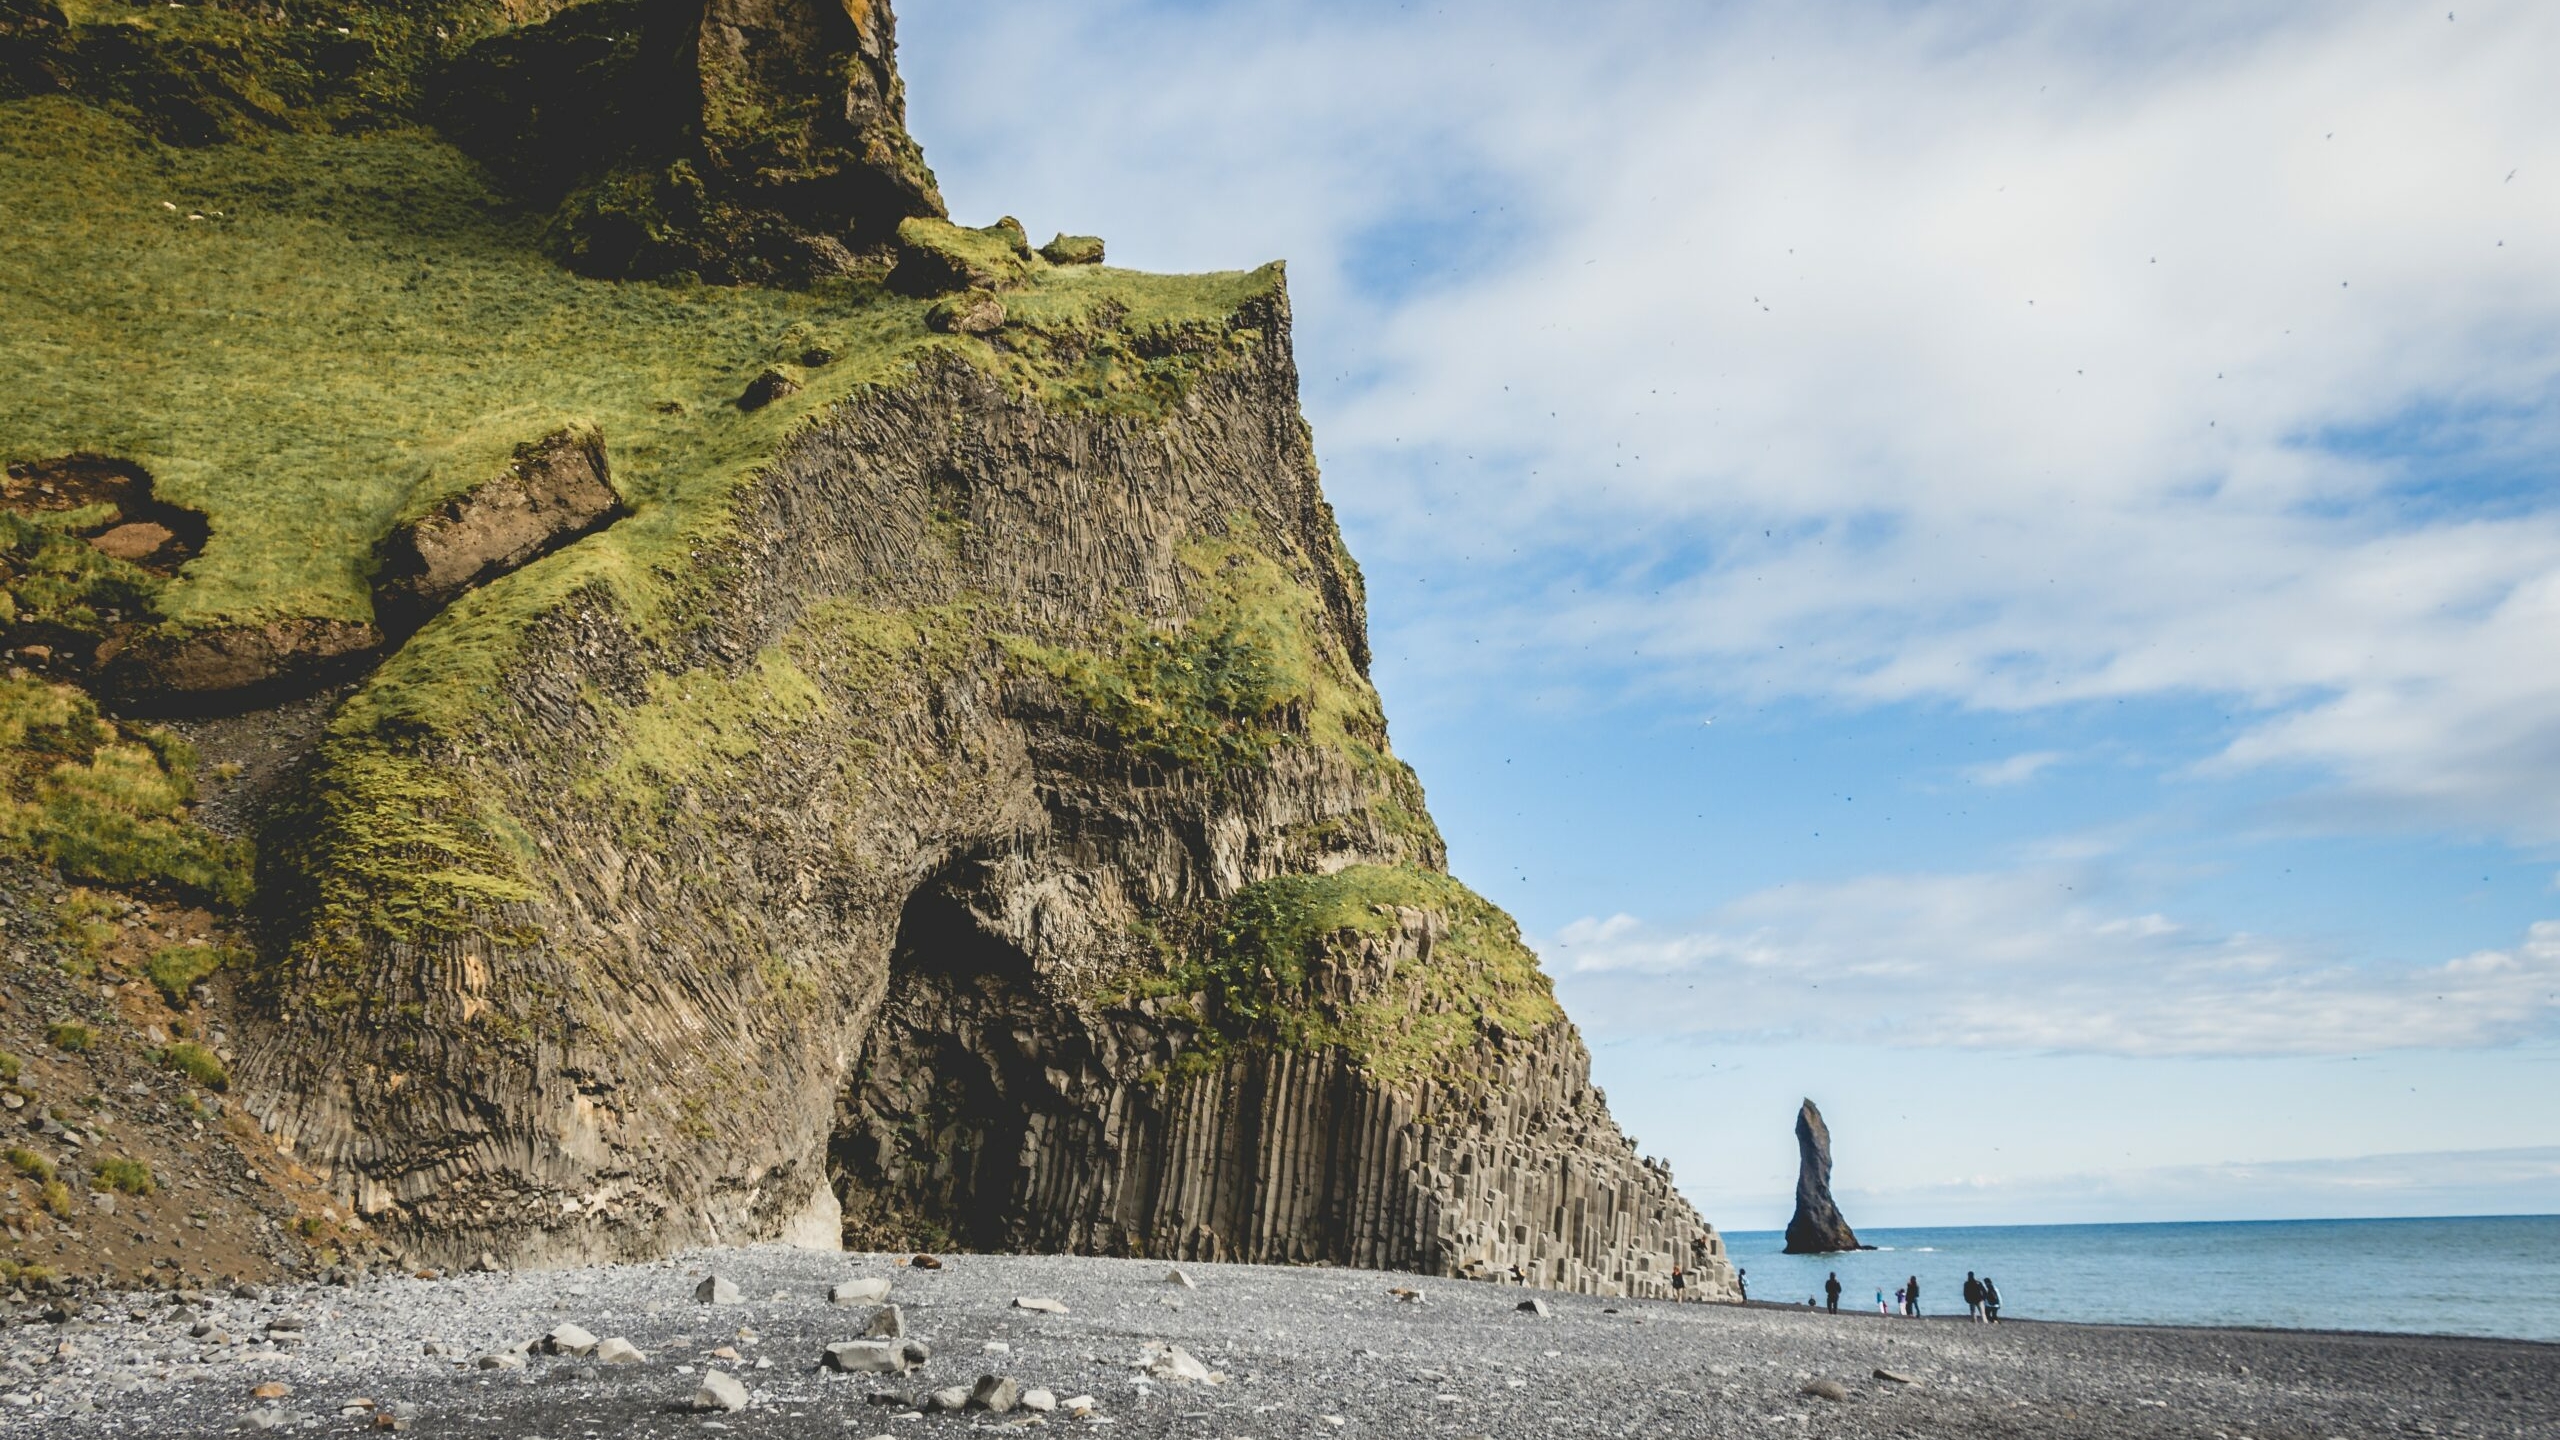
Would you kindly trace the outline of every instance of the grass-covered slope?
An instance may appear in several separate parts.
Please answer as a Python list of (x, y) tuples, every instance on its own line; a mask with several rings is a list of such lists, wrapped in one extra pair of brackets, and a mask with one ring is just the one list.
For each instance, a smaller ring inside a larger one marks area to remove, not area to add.
[[(413, 494), (451, 486), (567, 417), (599, 425), (634, 513), (607, 546), (642, 562), (670, 546), (809, 414), (938, 350), (1021, 371), (1024, 381), (1103, 407), (1148, 403), (1147, 361), (1100, 353), (1065, 367), (926, 328), (926, 303), (858, 283), (805, 291), (601, 282), (563, 271), (539, 247), (536, 221), (492, 192), (473, 163), (420, 130), (351, 137), (299, 135), (195, 150), (161, 145), (95, 109), (47, 98), (0, 107), (0, 362), (17, 380), (0, 393), (0, 454), (13, 461), (90, 450), (138, 461), (154, 474), (160, 498), (204, 512), (214, 533), (204, 552), (158, 599), (165, 618), (183, 625), (290, 615), (367, 620), (370, 547)], [(1006, 305), (1034, 353), (1041, 335), (1219, 320), (1272, 282), (1268, 272), (1168, 279), (1079, 266), (1043, 270)], [(806, 387), (781, 403), (744, 413), (732, 403), (755, 374), (779, 362)], [(798, 363), (819, 350), (839, 358), (816, 369)]]
[[(386, 916), (415, 919), (515, 893), (481, 823), (458, 810), (448, 781), (414, 760), (427, 736), (468, 734), (528, 623), (592, 586), (644, 627), (702, 578), (687, 558), (725, 535), (733, 496), (807, 420), (862, 388), (899, 382), (937, 355), (987, 369), (1061, 407), (1143, 415), (1162, 406), (1221, 354), (1228, 316), (1277, 284), (1277, 270), (1177, 278), (1026, 261), (1000, 338), (941, 333), (926, 323), (931, 303), (868, 280), (796, 290), (600, 281), (565, 271), (542, 249), (537, 219), (490, 189), (478, 167), (425, 130), (293, 135), (201, 148), (167, 146), (99, 109), (48, 96), (0, 104), (0, 361), (16, 382), (0, 390), (0, 459), (15, 463), (83, 451), (112, 455), (149, 471), (159, 501), (202, 512), (211, 529), (200, 554), (166, 580), (55, 538), (48, 549), (97, 603), (136, 606), (169, 632), (298, 617), (368, 621), (373, 546), (399, 514), (482, 476), (514, 446), (573, 418), (601, 429), (629, 515), (604, 532), (467, 596), (388, 658), (332, 726), (330, 786), (309, 797), (314, 827), (354, 844), (337, 863), (373, 856), (393, 894)], [(64, 575), (21, 564), (4, 577), (26, 606), (63, 609)], [(767, 370), (801, 388), (750, 411), (735, 400)], [(1193, 328), (1207, 343), (1160, 343)]]

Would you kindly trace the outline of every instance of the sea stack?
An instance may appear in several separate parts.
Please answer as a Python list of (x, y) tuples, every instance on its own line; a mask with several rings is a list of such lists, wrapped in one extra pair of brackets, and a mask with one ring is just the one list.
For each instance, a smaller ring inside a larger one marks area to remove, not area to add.
[(1832, 1198), (1829, 1186), (1832, 1167), (1830, 1136), (1818, 1107), (1808, 1098), (1803, 1101), (1794, 1127), (1801, 1156), (1795, 1210), (1786, 1230), (1784, 1254), (1829, 1253), (1863, 1248)]

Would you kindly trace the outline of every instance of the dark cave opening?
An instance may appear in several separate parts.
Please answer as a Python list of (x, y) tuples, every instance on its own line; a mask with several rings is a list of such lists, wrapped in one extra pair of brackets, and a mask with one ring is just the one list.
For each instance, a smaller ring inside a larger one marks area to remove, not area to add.
[(1040, 1067), (1037, 1044), (1025, 1047), (1022, 1033), (1040, 1014), (1029, 957), (983, 925), (957, 886), (942, 877), (916, 890), (903, 909), (891, 956), (888, 986), (839, 1105), (830, 1159), (845, 1212), (846, 1244), (857, 1249), (1002, 1249), (1016, 1226), (1015, 1204)]

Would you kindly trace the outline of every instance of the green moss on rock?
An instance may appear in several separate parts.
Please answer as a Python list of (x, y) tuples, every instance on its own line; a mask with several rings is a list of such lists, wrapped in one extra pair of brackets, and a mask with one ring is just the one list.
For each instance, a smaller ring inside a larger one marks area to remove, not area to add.
[[(1148, 996), (1192, 1000), (1202, 1042), (1189, 1052), (1196, 1066), (1239, 1044), (1305, 1052), (1341, 1048), (1382, 1082), (1393, 1083), (1439, 1074), (1456, 1055), (1489, 1034), (1532, 1035), (1562, 1017), (1552, 990), (1510, 917), (1448, 875), (1408, 866), (1355, 865), (1331, 874), (1282, 876), (1249, 885), (1214, 910), (1165, 926), (1163, 968), (1126, 982), (1112, 1000)], [(1404, 928), (1406, 912), (1423, 912), (1437, 931), (1427, 953), (1390, 974), (1367, 974), (1358, 953), (1364, 941), (1387, 939)]]
[(905, 293), (927, 297), (962, 290), (1004, 291), (1021, 288), (1049, 266), (1029, 246), (1020, 223), (1008, 216), (985, 228), (968, 228), (937, 217), (915, 217), (898, 225), (898, 257), (890, 282)]
[(1099, 265), (1105, 259), (1105, 243), (1100, 236), (1068, 235), (1062, 232), (1040, 248), (1041, 257), (1054, 265)]

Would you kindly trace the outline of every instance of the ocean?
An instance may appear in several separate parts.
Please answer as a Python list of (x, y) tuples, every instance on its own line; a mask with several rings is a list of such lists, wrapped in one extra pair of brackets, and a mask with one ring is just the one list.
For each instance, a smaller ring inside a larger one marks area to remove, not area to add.
[(2172, 1223), (1858, 1230), (1873, 1250), (1826, 1256), (1785, 1256), (1782, 1232), (1730, 1232), (1725, 1237), (1736, 1264), (1746, 1269), (1752, 1299), (1798, 1303), (1821, 1295), (1824, 1276), (1836, 1269), (1843, 1283), (1842, 1307), (1874, 1312), (1879, 1288), (1888, 1300), (1907, 1276), (1919, 1277), (1924, 1314), (1964, 1314), (1961, 1285), (1968, 1270), (1995, 1279), (2003, 1297), (2003, 1317), (2089, 1322), (2299, 1328), (2452, 1334), (2560, 1341), (2560, 1216)]

